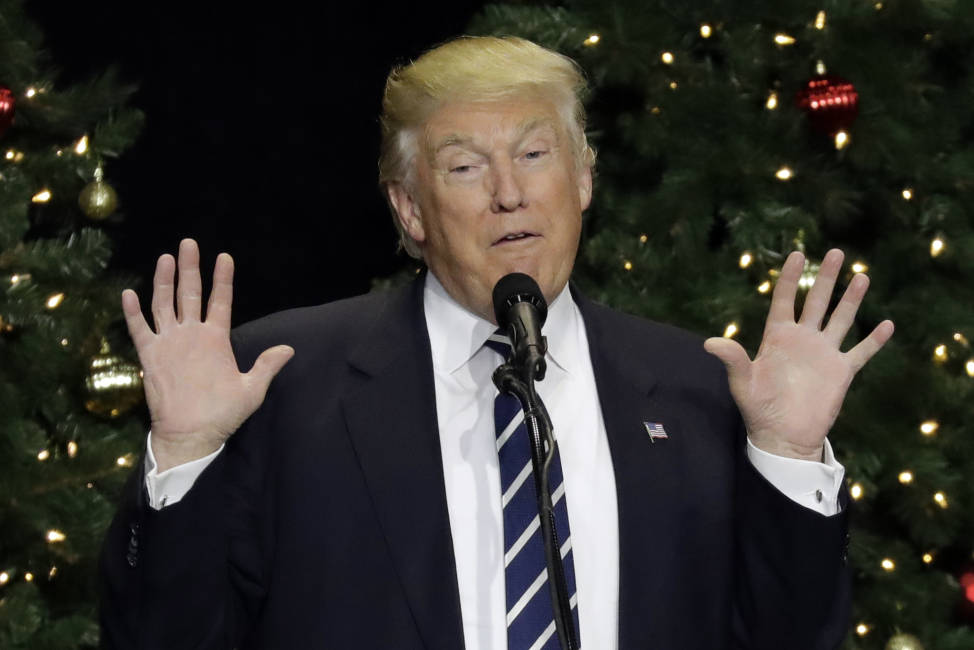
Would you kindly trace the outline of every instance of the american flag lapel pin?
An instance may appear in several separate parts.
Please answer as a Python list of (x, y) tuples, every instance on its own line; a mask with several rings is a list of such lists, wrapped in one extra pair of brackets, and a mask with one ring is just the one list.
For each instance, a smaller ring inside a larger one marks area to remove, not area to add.
[(651, 443), (655, 443), (656, 439), (667, 439), (668, 436), (662, 424), (654, 422), (643, 422), (650, 439)]

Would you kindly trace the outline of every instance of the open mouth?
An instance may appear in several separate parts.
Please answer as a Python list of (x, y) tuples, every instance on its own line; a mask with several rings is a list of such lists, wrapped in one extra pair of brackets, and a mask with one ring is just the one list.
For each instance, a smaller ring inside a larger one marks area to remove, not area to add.
[(518, 232), (510, 233), (499, 239), (494, 242), (494, 245), (501, 245), (513, 242), (522, 241), (535, 238), (539, 236), (535, 233), (527, 231), (520, 231)]

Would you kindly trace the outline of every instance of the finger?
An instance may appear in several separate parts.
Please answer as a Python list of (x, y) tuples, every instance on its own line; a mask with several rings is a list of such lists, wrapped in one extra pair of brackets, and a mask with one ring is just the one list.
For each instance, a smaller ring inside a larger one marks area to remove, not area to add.
[(232, 257), (225, 253), (221, 253), (217, 258), (214, 269), (213, 278), (213, 287), (208, 301), (206, 317), (208, 322), (226, 329), (230, 329), (231, 319), (231, 311), (233, 288), (232, 284), (234, 267)]
[(175, 261), (171, 254), (163, 254), (158, 260), (153, 280), (153, 294), (151, 304), (151, 308), (157, 333), (173, 324), (176, 320), (173, 304), (174, 288)]
[(830, 317), (828, 323), (823, 332), (826, 338), (838, 347), (842, 342), (852, 325), (856, 314), (869, 286), (869, 278), (863, 274), (856, 274), (850, 282), (842, 298)]
[(894, 323), (890, 320), (884, 320), (864, 339), (846, 354), (857, 372), (880, 350), (891, 337), (894, 331)]
[(129, 333), (138, 353), (155, 336), (148, 325), (142, 313), (137, 294), (129, 288), (122, 292), (121, 299), (123, 311)]
[(180, 242), (178, 260), (178, 266), (179, 276), (176, 294), (179, 322), (194, 321), (199, 321), (201, 314), (202, 292), (202, 282), (199, 267), (199, 251), (196, 242), (191, 239), (185, 239)]
[(258, 402), (262, 401), (271, 382), (281, 369), (294, 356), (294, 349), (286, 345), (280, 345), (268, 349), (262, 352), (247, 375), (252, 381), (254, 396)]
[(844, 255), (840, 249), (832, 249), (827, 253), (822, 262), (814, 283), (806, 298), (800, 320), (801, 324), (813, 327), (817, 330), (821, 327), (842, 263)]
[(729, 381), (733, 384), (740, 382), (746, 382), (750, 380), (751, 362), (745, 349), (738, 342), (722, 337), (710, 337), (704, 343), (704, 350), (715, 356), (724, 364), (727, 369)]
[(777, 322), (795, 323), (795, 299), (798, 283), (804, 268), (804, 257), (799, 251), (794, 251), (788, 257), (783, 266), (774, 290), (768, 316), (768, 323)]

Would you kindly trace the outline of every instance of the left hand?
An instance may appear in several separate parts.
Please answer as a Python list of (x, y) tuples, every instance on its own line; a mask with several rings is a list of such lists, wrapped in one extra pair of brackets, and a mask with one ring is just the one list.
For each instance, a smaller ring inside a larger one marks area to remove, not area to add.
[(793, 251), (785, 262), (775, 288), (762, 340), (756, 357), (752, 362), (743, 347), (732, 339), (717, 337), (706, 339), (705, 350), (718, 357), (727, 368), (731, 393), (741, 412), (752, 443), (768, 453), (821, 462), (825, 438), (837, 416), (853, 377), (892, 336), (894, 328), (892, 321), (884, 320), (864, 339), (844, 354), (839, 348), (852, 323), (869, 285), (868, 277), (863, 274), (855, 275), (823, 330), (822, 325), (844, 256), (841, 250), (833, 249), (825, 256), (797, 323), (794, 318), (796, 289), (804, 267), (804, 255)]

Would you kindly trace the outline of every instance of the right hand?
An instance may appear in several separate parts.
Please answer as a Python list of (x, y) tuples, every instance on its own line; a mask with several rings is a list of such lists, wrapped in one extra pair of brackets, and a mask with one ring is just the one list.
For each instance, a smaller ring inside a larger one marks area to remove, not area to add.
[[(260, 406), (272, 379), (295, 353), (292, 347), (281, 345), (264, 350), (248, 373), (240, 373), (229, 340), (231, 316), (233, 259), (224, 252), (217, 257), (205, 321), (201, 321), (202, 284), (199, 266), (199, 251), (195, 240), (185, 239), (180, 243), (178, 256), (179, 284), (176, 288), (174, 277), (176, 262), (168, 253), (158, 259), (153, 282), (152, 313), (154, 318), (155, 332), (146, 323), (136, 293), (128, 288), (122, 294), (123, 312), (143, 369), (146, 398), (151, 417), (152, 447), (159, 472), (213, 453)], [(174, 292), (178, 313), (173, 309)]]

